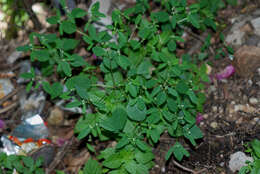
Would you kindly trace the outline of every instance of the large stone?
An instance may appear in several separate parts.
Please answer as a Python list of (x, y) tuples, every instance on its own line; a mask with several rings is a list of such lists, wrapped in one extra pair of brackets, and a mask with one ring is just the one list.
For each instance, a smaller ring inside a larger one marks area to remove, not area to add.
[(246, 161), (253, 161), (253, 158), (251, 157), (246, 156), (244, 152), (241, 152), (239, 151), (235, 153), (230, 156), (229, 167), (232, 172), (234, 172), (238, 171), (244, 166), (246, 166)]
[(243, 46), (236, 51), (234, 57), (235, 55), (234, 65), (236, 69), (237, 74), (242, 77), (252, 77), (253, 73), (260, 67), (260, 47), (252, 46)]

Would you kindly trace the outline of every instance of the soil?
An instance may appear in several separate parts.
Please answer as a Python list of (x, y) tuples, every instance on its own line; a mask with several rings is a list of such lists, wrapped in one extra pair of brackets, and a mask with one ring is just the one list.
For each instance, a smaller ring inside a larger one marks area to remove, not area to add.
[[(195, 171), (204, 171), (200, 173), (211, 174), (227, 174), (232, 173), (228, 168), (229, 157), (232, 153), (245, 150), (244, 144), (256, 138), (260, 139), (260, 71), (254, 71), (252, 77), (248, 78), (244, 77), (239, 77), (236, 73), (230, 77), (221, 81), (213, 79), (211, 83), (206, 84), (206, 89), (205, 91), (207, 98), (204, 108), (203, 119), (198, 125), (204, 133), (204, 138), (199, 141), (198, 146), (193, 147), (185, 140), (180, 140), (185, 144), (185, 148), (190, 152), (190, 157), (183, 160), (180, 165)], [(80, 115), (69, 112), (64, 113), (65, 123), (61, 126), (48, 126), (52, 135), (69, 139), (74, 142), (69, 145), (70, 147), (65, 154), (61, 154), (58, 157), (61, 163), (55, 166), (59, 169), (66, 169), (66, 171), (72, 173), (82, 166), (89, 157), (89, 153), (85, 149), (85, 145), (73, 137), (73, 127)], [(22, 37), (9, 41), (1, 40), (0, 45), (0, 78), (10, 78), (17, 89), (20, 87), (16, 82), (19, 72), (19, 62), (29, 57), (25, 55), (12, 64), (7, 64), (7, 59), (14, 51), (17, 46), (21, 45), (29, 33), (25, 32)], [(170, 138), (166, 133), (161, 138), (160, 143), (153, 149), (156, 157), (155, 161), (156, 165), (152, 170), (150, 174), (184, 174), (189, 173), (182, 168), (177, 166), (174, 160), (170, 159), (166, 164), (164, 158), (165, 154), (174, 143), (174, 139)], [(6, 129), (2, 130), (2, 133), (10, 133), (19, 122), (21, 113), (18, 104), (5, 112), (1, 113), (3, 106), (0, 110), (0, 118), (6, 121)], [(225, 18), (225, 15), (236, 16), (242, 11), (247, 14), (246, 7), (257, 8), (257, 2), (252, 1), (248, 1), (242, 5), (232, 8), (231, 7), (219, 12), (219, 20), (226, 23), (229, 28), (231, 24)], [(227, 57), (221, 59), (215, 60), (212, 55), (210, 59), (212, 71), (211, 76), (221, 71), (227, 66), (231, 64), (231, 60)], [(43, 117), (48, 115), (53, 108), (53, 104), (48, 97), (43, 112)], [(95, 147), (97, 152), (108, 146), (113, 146), (113, 142), (101, 143), (97, 141)], [(191, 37), (191, 44), (178, 51), (180, 54), (189, 50), (191, 45), (198, 41)], [(10, 104), (18, 101), (19, 95), (15, 94), (7, 100)], [(215, 43), (213, 41), (213, 47), (217, 47), (219, 43), (217, 40), (219, 32), (214, 35)], [(14, 72), (15, 76), (9, 77), (5, 74), (11, 70)], [(67, 148), (63, 146), (55, 149), (58, 152), (62, 151), (58, 148)], [(253, 98), (258, 99), (258, 102), (252, 102)], [(0, 105), (4, 104), (3, 99), (0, 99)], [(83, 163), (76, 163), (76, 161), (83, 161)]]

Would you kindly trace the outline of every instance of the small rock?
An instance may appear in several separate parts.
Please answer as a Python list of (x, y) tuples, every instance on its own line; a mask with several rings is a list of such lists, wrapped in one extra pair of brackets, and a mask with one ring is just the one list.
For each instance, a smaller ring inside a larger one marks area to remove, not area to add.
[(203, 118), (206, 119), (208, 118), (208, 114), (203, 114)]
[(221, 162), (220, 165), (222, 167), (224, 167), (225, 163), (223, 162)]
[(249, 103), (254, 105), (258, 103), (258, 99), (253, 97), (249, 99)]
[(260, 68), (258, 68), (257, 70), (259, 77), (260, 75)]
[(253, 158), (251, 157), (247, 157), (244, 152), (241, 152), (239, 151), (233, 154), (231, 154), (229, 163), (229, 167), (232, 172), (235, 172), (240, 170), (242, 168), (240, 167), (246, 166), (246, 163), (244, 162), (249, 161), (253, 161)]
[(216, 129), (218, 127), (218, 123), (217, 122), (213, 122), (209, 125), (213, 128)]
[(259, 122), (260, 118), (256, 117), (255, 116), (254, 120), (256, 123)]
[(44, 146), (31, 154), (31, 157), (35, 160), (39, 159), (37, 158), (42, 158), (43, 160), (43, 165), (44, 167), (48, 167), (51, 163), (53, 160), (55, 156), (55, 150), (53, 146), (47, 145), (48, 146)]
[(252, 20), (251, 19), (251, 23), (255, 30), (255, 33), (258, 35), (260, 35), (260, 17), (256, 18)]
[(48, 118), (48, 123), (52, 125), (61, 125), (63, 123), (64, 119), (64, 114), (62, 110), (61, 110), (57, 107), (55, 107), (50, 113), (50, 114)]
[(249, 80), (248, 81), (248, 85), (252, 86), (253, 82), (251, 79)]
[(216, 87), (213, 85), (212, 84), (209, 88), (209, 93), (214, 92), (216, 91)]
[(213, 112), (217, 112), (217, 106), (213, 106), (212, 108)]
[(236, 112), (244, 110), (244, 106), (239, 104), (240, 105), (235, 105), (234, 108), (235, 113)]
[(242, 117), (240, 118), (236, 121), (236, 124), (241, 124), (243, 122), (243, 118)]
[(239, 76), (244, 77), (251, 77), (258, 67), (260, 67), (260, 47), (252, 46), (243, 46), (237, 50), (234, 55), (235, 56), (234, 65)]

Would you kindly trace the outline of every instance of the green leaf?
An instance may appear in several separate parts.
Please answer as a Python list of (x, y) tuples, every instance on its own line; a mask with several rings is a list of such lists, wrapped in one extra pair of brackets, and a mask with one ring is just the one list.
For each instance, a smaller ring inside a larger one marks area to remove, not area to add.
[(61, 67), (66, 76), (71, 76), (72, 75), (72, 71), (69, 63), (64, 61), (61, 61), (60, 64)]
[(156, 97), (154, 99), (155, 103), (159, 106), (163, 104), (163, 102), (164, 104), (167, 98), (167, 96), (165, 92), (164, 91), (160, 91)]
[(61, 26), (64, 32), (68, 34), (72, 34), (72, 33), (76, 32), (77, 28), (75, 24), (70, 21), (66, 20), (67, 21), (62, 21), (61, 24)]
[(176, 42), (174, 40), (170, 40), (167, 45), (167, 46), (170, 52), (171, 51), (172, 52), (176, 50)]
[(116, 57), (116, 61), (119, 66), (125, 70), (128, 70), (126, 69), (130, 66), (130, 62), (126, 56), (120, 55)]
[(58, 16), (53, 16), (51, 17), (46, 19), (47, 22), (52, 25), (57, 24), (58, 24), (59, 20), (60, 20)]
[(129, 141), (128, 137), (123, 137), (123, 138), (119, 140), (116, 146), (116, 149), (120, 149), (124, 147), (125, 146), (131, 142)]
[(84, 174), (102, 174), (102, 169), (98, 162), (95, 160), (93, 160), (90, 158), (85, 165), (83, 170), (84, 172)]
[(172, 29), (175, 29), (176, 28), (177, 20), (175, 15), (173, 15), (170, 21), (171, 23)]
[(131, 48), (132, 46), (133, 50), (136, 50), (140, 48), (141, 46), (140, 42), (139, 42), (136, 40), (130, 40), (130, 43), (129, 41)]
[(194, 139), (198, 139), (203, 137), (203, 133), (202, 132), (198, 126), (194, 125), (190, 130), (191, 133)]
[(92, 48), (93, 53), (97, 56), (105, 56), (106, 54), (105, 50), (102, 48), (98, 46), (94, 46), (96, 47)]
[(117, 132), (123, 129), (125, 125), (127, 118), (127, 114), (124, 108), (118, 107), (120, 108), (116, 108), (113, 112), (111, 117), (107, 119), (102, 121), (100, 124), (103, 128), (109, 131), (116, 132)]
[(87, 144), (87, 149), (91, 152), (95, 153), (97, 151), (95, 149), (91, 144), (87, 143), (86, 146)]
[(113, 154), (106, 159), (104, 160), (102, 164), (106, 167), (111, 169), (115, 169), (119, 168), (122, 164), (123, 162), (121, 158), (122, 158), (120, 154), (121, 153), (115, 153), (117, 154)]
[(164, 117), (167, 121), (171, 122), (175, 119), (175, 115), (165, 110), (162, 111), (164, 112), (162, 112)]
[(136, 169), (138, 165), (134, 160), (130, 160), (132, 161), (126, 163), (124, 166), (128, 173), (129, 172), (131, 174), (136, 174)]
[(128, 103), (127, 110), (127, 114), (129, 118), (135, 121), (143, 121), (146, 117), (146, 106), (144, 110), (140, 110), (138, 107), (138, 106), (137, 102), (136, 104), (132, 106), (129, 104)]
[(72, 61), (71, 64), (73, 67), (78, 67), (87, 65), (86, 61), (82, 58), (84, 57), (82, 57), (77, 54), (74, 54), (70, 57), (73, 59), (73, 63)]
[(198, 99), (194, 92), (191, 90), (189, 90), (188, 93), (187, 93), (190, 99), (194, 104), (198, 104)]
[(33, 83), (33, 81), (30, 81), (26, 86), (26, 92), (29, 92), (31, 90)]
[(173, 151), (174, 155), (178, 161), (181, 161), (183, 157), (184, 156), (188, 157), (190, 156), (189, 152), (185, 149), (184, 150), (183, 146), (178, 142), (177, 141), (173, 147)]
[(144, 152), (146, 153), (139, 151), (135, 154), (136, 161), (139, 163), (144, 164), (145, 164), (153, 160), (154, 158), (154, 154), (151, 152)]
[(151, 15), (151, 17), (159, 22), (165, 22), (169, 21), (169, 14), (168, 13), (164, 11), (159, 11), (161, 12), (153, 12)]
[(20, 78), (21, 77), (25, 79), (30, 79), (34, 78), (34, 75), (31, 73), (26, 73), (28, 72), (20, 74)]
[(137, 138), (136, 143), (137, 147), (141, 150), (145, 152), (145, 151), (149, 151), (151, 149), (149, 147), (145, 142), (138, 139)]
[(50, 59), (49, 53), (47, 49), (44, 49), (40, 50), (33, 50), (30, 56), (31, 56), (32, 60), (35, 60), (36, 59), (41, 62), (44, 62)]
[(86, 137), (91, 131), (92, 130), (88, 127), (80, 131), (79, 135), (76, 137), (80, 140)]
[(26, 165), (24, 166), (30, 167), (34, 166), (34, 160), (30, 157), (25, 157), (27, 156), (23, 157), (23, 163)]
[(118, 37), (119, 35), (118, 39), (119, 47), (121, 48), (125, 46), (127, 42), (127, 38), (122, 32), (118, 32)]
[(16, 50), (19, 51), (26, 52), (30, 50), (31, 48), (32, 47), (28, 45), (24, 45), (24, 46), (17, 47)]
[(190, 21), (192, 25), (197, 28), (201, 28), (200, 27), (199, 19), (200, 21), (199, 16), (199, 15), (195, 13), (188, 15), (188, 17), (189, 23)]
[(181, 81), (176, 85), (176, 89), (179, 93), (184, 94), (186, 94), (189, 89), (188, 85), (184, 82), (182, 81)]
[(60, 48), (64, 50), (65, 51), (74, 50), (72, 49), (76, 48), (79, 43), (79, 40), (71, 39), (63, 38), (65, 39), (60, 40), (56, 40), (57, 48)]
[(257, 157), (260, 158), (260, 141), (258, 139), (254, 139), (251, 143), (253, 149)]
[(72, 108), (80, 106), (82, 103), (80, 101), (76, 100), (76, 101), (71, 102), (66, 105), (65, 107), (68, 108)]
[(131, 96), (135, 98), (136, 96), (137, 98), (138, 90), (136, 86), (132, 84), (128, 84), (126, 87), (127, 91), (129, 92)]
[(165, 156), (165, 160), (168, 161), (170, 158), (174, 150), (174, 148), (172, 146), (168, 151)]
[(86, 14), (87, 16), (87, 12), (85, 10), (78, 8), (74, 8), (71, 13), (72, 17), (76, 18), (80, 18), (85, 16)]

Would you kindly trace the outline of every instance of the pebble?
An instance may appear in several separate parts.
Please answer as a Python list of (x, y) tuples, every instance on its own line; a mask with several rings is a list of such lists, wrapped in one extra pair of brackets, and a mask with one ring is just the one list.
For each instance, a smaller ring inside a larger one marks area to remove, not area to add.
[(57, 107), (56, 106), (53, 110), (52, 109), (48, 118), (48, 123), (52, 125), (61, 125), (63, 123), (64, 119), (64, 114), (62, 110)]
[(258, 103), (258, 99), (253, 97), (249, 99), (249, 103), (252, 104), (253, 104), (253, 105)]
[(242, 117), (240, 118), (236, 121), (236, 124), (241, 124), (243, 122), (243, 118)]
[(260, 120), (260, 118), (256, 117), (254, 119), (255, 122), (259, 122)]
[(238, 104), (240, 105), (235, 105), (234, 107), (234, 111), (237, 112), (243, 110), (244, 110), (244, 105)]
[(213, 122), (209, 125), (213, 128), (216, 129), (218, 127), (218, 123), (217, 122)]
[(209, 88), (209, 93), (214, 92), (216, 91), (216, 87), (213, 85), (212, 84)]
[(213, 112), (217, 112), (217, 106), (213, 106), (212, 108)]
[(251, 87), (253, 83), (253, 81), (251, 79), (249, 81), (248, 79), (248, 83)]
[(203, 114), (203, 118), (206, 119), (208, 118), (208, 114)]

